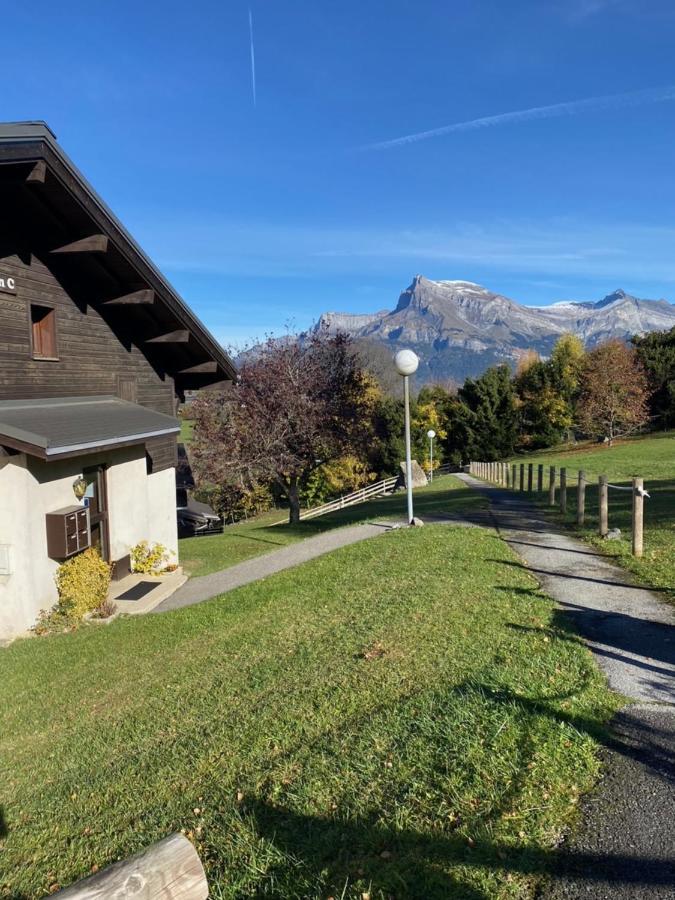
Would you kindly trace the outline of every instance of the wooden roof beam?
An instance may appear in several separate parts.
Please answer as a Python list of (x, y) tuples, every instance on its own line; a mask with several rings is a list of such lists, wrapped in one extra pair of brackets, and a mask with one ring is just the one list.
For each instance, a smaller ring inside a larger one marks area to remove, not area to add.
[(44, 184), (46, 179), (47, 165), (45, 160), (39, 160), (34, 165), (24, 181), (29, 184)]
[(108, 306), (146, 306), (154, 304), (156, 297), (155, 292), (151, 289), (143, 289), (103, 301), (103, 305)]
[(150, 338), (145, 341), (146, 344), (163, 344), (167, 345), (174, 344), (184, 344), (188, 342), (190, 337), (190, 331), (181, 329)]
[(214, 361), (209, 361), (184, 369), (178, 371), (177, 375), (195, 375), (208, 374), (208, 375), (217, 373), (218, 369), (218, 364)]
[(109, 247), (109, 239), (106, 235), (100, 234), (94, 234), (89, 236), (62, 246), (58, 248), (51, 250), (52, 254), (90, 253), (95, 252), (104, 253), (108, 251)]

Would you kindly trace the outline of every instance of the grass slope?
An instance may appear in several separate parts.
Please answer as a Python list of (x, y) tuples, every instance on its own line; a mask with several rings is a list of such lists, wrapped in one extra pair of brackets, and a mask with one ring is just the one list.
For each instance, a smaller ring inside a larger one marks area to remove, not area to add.
[[(576, 485), (578, 469), (584, 470), (588, 484), (586, 494), (586, 524), (580, 535), (612, 556), (647, 584), (660, 589), (670, 600), (675, 600), (675, 432), (623, 441), (610, 448), (596, 444), (562, 452), (555, 450), (514, 458), (515, 462), (545, 463), (545, 487), (548, 483), (548, 466), (567, 467), (568, 499), (566, 523), (576, 528)], [(645, 501), (645, 551), (642, 559), (635, 559), (630, 553), (632, 495), (628, 492), (609, 490), (609, 527), (622, 529), (621, 541), (604, 542), (597, 536), (598, 514), (597, 476), (607, 474), (611, 483), (629, 485), (632, 475), (643, 476), (650, 499)]]
[[(181, 562), (188, 574), (198, 576), (229, 567), (234, 564), (331, 529), (374, 519), (400, 518), (404, 520), (406, 515), (406, 494), (403, 492), (382, 497), (292, 526), (283, 520), (285, 512), (277, 510), (235, 525), (226, 526), (222, 535), (182, 539), (179, 543), (179, 554)], [(458, 512), (476, 506), (482, 502), (477, 495), (452, 476), (442, 476), (426, 487), (415, 491), (415, 513), (421, 517), (443, 511)]]
[(205, 862), (214, 898), (411, 898), (529, 898), (538, 875), (548, 869), (561, 828), (574, 817), (578, 797), (598, 775), (597, 742), (617, 701), (607, 691), (587, 649), (556, 625), (553, 606), (494, 533), (447, 526), (389, 532), (197, 606), (169, 614), (117, 620), (109, 626), (16, 643), (0, 653), (0, 757), (4, 837), (0, 842), (0, 896), (25, 900), (40, 897), (176, 830), (185, 830)]
[(180, 443), (188, 445), (193, 441), (194, 421), (189, 419), (181, 418), (180, 421), (180, 434), (178, 439)]

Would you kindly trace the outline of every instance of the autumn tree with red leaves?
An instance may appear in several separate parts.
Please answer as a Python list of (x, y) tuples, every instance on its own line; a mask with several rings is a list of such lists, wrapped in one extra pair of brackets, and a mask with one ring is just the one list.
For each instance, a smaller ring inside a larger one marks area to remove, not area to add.
[(353, 450), (362, 449), (372, 423), (367, 376), (360, 366), (350, 338), (343, 334), (330, 336), (320, 333), (305, 342), (270, 339), (243, 362), (236, 384), (224, 391), (204, 391), (194, 403), (195, 439), (192, 449), (196, 472), (201, 481), (215, 484), (232, 482), (233, 477), (248, 488), (276, 482), (289, 502), (289, 523), (298, 523), (300, 514), (300, 489), (318, 466)]
[(640, 429), (649, 422), (649, 390), (647, 376), (634, 350), (619, 340), (613, 339), (598, 345), (586, 355), (581, 384), (581, 392), (577, 406), (578, 423), (587, 435), (605, 438), (610, 447), (617, 437), (626, 436)]

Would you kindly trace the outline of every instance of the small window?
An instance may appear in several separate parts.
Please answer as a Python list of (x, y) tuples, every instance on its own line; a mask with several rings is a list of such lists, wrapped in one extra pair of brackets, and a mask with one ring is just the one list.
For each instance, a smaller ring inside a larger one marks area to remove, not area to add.
[(37, 359), (57, 359), (56, 335), (56, 316), (55, 309), (31, 303), (30, 310), (32, 334), (32, 347), (33, 357)]

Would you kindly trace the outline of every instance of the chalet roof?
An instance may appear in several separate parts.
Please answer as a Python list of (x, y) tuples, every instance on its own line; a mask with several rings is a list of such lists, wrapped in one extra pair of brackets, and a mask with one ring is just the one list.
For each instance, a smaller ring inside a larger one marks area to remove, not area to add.
[(143, 443), (150, 439), (180, 432), (180, 425), (174, 418), (112, 396), (0, 401), (0, 443), (46, 460), (57, 459), (94, 451)]
[(54, 134), (44, 122), (0, 123), (0, 195), (2, 199), (2, 221), (11, 227), (13, 236), (22, 235), (32, 252), (37, 252), (75, 299), (96, 307), (109, 321), (114, 330), (121, 330), (143, 345), (144, 353), (175, 380), (178, 394), (236, 377), (235, 364), (140, 247), (59, 146)]

